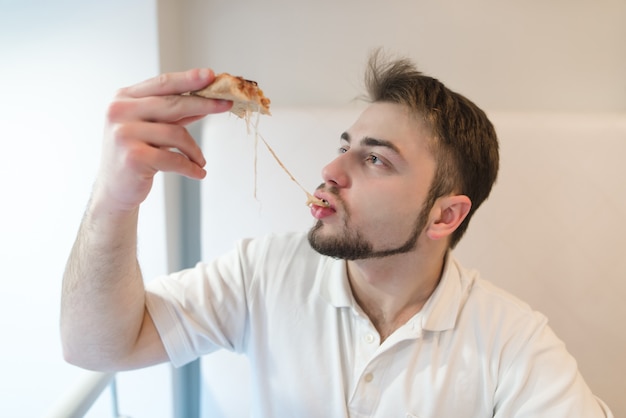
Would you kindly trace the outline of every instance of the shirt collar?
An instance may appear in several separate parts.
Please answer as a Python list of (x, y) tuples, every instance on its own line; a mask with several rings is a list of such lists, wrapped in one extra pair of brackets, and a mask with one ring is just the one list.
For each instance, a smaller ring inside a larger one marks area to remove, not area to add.
[[(441, 279), (435, 290), (424, 306), (419, 316), (422, 329), (432, 331), (442, 331), (454, 328), (460, 310), (466, 296), (462, 284), (460, 268), (453, 256), (448, 251)], [(329, 258), (325, 258), (323, 267), (318, 270), (320, 287), (319, 291), (323, 298), (336, 308), (347, 307), (354, 308), (354, 300), (347, 275), (347, 265), (345, 261)]]
[(462, 283), (460, 267), (452, 255), (450, 251), (447, 252), (444, 268), (440, 282), (431, 296), (422, 309), (422, 329), (432, 331), (442, 331), (454, 328), (459, 313), (466, 297), (466, 292)]
[(324, 257), (323, 266), (318, 271), (318, 275), (321, 275), (317, 281), (320, 285), (319, 291), (324, 299), (336, 308), (349, 307), (353, 307), (353, 297), (347, 274), (347, 264), (345, 260), (340, 260)]

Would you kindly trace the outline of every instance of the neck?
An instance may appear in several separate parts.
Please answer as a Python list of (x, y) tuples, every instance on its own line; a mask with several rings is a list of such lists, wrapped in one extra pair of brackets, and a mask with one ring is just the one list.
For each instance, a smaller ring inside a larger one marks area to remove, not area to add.
[(368, 316), (380, 334), (381, 342), (420, 311), (437, 286), (441, 277), (446, 255), (446, 249), (441, 249), (424, 254), (418, 251), (376, 259), (348, 261), (348, 274), (353, 294), (358, 304)]

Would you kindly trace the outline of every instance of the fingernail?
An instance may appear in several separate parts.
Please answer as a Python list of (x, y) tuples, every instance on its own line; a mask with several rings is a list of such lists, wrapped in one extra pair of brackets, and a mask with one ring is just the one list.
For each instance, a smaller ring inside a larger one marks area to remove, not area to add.
[(209, 79), (210, 75), (210, 70), (208, 69), (200, 69), (198, 74), (199, 78), (203, 81), (207, 81)]

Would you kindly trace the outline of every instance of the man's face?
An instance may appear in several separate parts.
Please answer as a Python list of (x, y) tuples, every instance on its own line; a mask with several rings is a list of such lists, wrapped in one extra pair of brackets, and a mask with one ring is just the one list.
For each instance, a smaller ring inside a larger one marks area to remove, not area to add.
[(330, 208), (313, 206), (311, 213), (318, 221), (309, 233), (309, 240), (313, 248), (324, 255), (351, 260), (381, 257), (412, 251), (416, 248), (418, 239), (427, 223), (431, 207), (423, 207), (435, 173), (435, 161), (427, 147), (428, 134), (422, 123), (413, 117), (405, 106), (389, 103), (375, 103), (368, 107), (349, 130), (342, 135), (340, 154), (322, 170), (323, 182), (314, 195), (330, 202)]

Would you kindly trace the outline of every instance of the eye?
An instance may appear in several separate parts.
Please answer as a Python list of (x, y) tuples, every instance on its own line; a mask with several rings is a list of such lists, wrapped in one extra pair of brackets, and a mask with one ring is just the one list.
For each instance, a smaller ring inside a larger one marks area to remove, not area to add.
[(374, 154), (369, 154), (366, 160), (374, 165), (385, 165), (382, 159), (376, 155)]
[(339, 154), (343, 154), (347, 152), (348, 151), (348, 147), (344, 146), (343, 146), (339, 148), (338, 151)]

